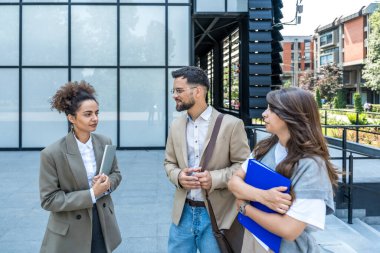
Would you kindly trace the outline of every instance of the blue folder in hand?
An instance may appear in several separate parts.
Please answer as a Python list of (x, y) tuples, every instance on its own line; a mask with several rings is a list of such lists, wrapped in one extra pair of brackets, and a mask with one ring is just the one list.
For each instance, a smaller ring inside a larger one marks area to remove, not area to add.
[[(268, 167), (260, 162), (254, 159), (250, 159), (248, 163), (247, 171), (245, 179), (246, 183), (260, 189), (266, 190), (274, 187), (283, 186), (287, 187), (287, 192), (288, 194), (291, 183), (290, 179), (287, 178), (273, 170)], [(282, 238), (270, 232), (262, 227), (250, 218), (239, 213), (238, 215), (238, 219), (240, 223), (258, 238), (267, 245), (270, 249), (276, 253), (278, 253), (280, 246)], [(259, 209), (268, 213), (273, 213), (276, 212), (272, 210), (258, 202), (251, 202), (251, 205)]]

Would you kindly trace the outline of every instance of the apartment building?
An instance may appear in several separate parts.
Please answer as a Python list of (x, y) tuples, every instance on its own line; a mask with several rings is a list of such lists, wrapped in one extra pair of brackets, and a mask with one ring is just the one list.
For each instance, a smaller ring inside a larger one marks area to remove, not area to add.
[(283, 73), (282, 78), (284, 83), (290, 82), (292, 86), (299, 86), (300, 77), (304, 75), (308, 72), (313, 71), (314, 67), (314, 46), (312, 36), (284, 36), (284, 40), (282, 42), (283, 51), (282, 54), (283, 63), (281, 64)]
[(370, 32), (369, 19), (370, 15), (378, 8), (378, 3), (371, 3), (369, 6), (364, 6), (357, 12), (347, 16), (339, 17), (329, 24), (317, 28), (313, 37), (315, 48), (314, 54), (315, 76), (323, 65), (336, 63), (343, 70), (343, 87), (346, 92), (348, 104), (353, 104), (353, 93), (360, 92), (362, 96), (362, 102), (379, 103), (380, 95), (368, 89), (364, 85), (365, 81), (362, 77), (362, 72), (367, 54), (367, 40)]

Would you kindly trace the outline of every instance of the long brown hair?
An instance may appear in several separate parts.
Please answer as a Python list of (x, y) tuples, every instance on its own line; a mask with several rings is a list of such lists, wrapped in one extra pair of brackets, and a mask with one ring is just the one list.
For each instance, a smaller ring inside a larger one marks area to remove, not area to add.
[[(321, 129), (320, 118), (316, 102), (312, 94), (308, 91), (298, 88), (286, 88), (278, 90), (272, 91), (268, 93), (266, 98), (270, 109), (273, 112), (286, 123), (290, 134), (290, 138), (286, 144), (288, 154), (286, 158), (276, 166), (276, 171), (288, 178), (291, 177), (299, 160), (306, 157), (313, 157), (317, 156), (322, 158), (325, 162), (330, 181), (335, 187), (337, 184), (338, 174), (335, 166), (329, 160), (329, 154), (327, 145)], [(256, 159), (260, 159), (278, 142), (278, 138), (275, 134), (261, 141), (255, 146), (254, 153)]]

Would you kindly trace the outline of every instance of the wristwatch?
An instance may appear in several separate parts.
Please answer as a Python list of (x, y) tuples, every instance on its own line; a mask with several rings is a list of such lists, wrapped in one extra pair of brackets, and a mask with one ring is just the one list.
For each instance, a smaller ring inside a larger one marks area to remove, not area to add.
[(244, 216), (246, 212), (246, 209), (245, 211), (246, 206), (250, 204), (248, 201), (244, 201), (241, 205), (240, 203), (239, 209), (239, 213), (243, 214)]

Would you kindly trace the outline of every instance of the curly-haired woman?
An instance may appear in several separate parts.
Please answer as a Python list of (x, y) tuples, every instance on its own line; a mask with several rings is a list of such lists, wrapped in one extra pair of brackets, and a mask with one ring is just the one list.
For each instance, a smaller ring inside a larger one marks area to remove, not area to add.
[[(260, 141), (256, 146), (251, 156), (292, 180), (290, 195), (283, 192), (286, 187), (278, 187), (267, 190), (260, 190), (249, 185), (244, 182), (247, 168), (248, 160), (242, 165), (242, 169), (236, 172), (229, 183), (229, 189), (235, 194), (240, 212), (249, 217), (269, 231), (283, 238), (280, 248), (280, 253), (310, 253), (319, 252), (318, 246), (309, 232), (314, 229), (324, 229), (326, 215), (334, 212), (333, 187), (336, 183), (338, 177), (335, 168), (329, 160), (328, 149), (321, 128), (318, 109), (313, 96), (310, 92), (297, 88), (291, 88), (273, 91), (267, 94), (268, 108), (262, 115), (268, 132), (272, 134), (269, 138)], [(269, 248), (246, 230), (242, 250), (253, 247), (253, 252), (272, 252)], [(249, 204), (247, 200), (260, 202), (278, 213), (269, 213), (263, 212)]]
[(98, 103), (94, 95), (95, 91), (93, 87), (82, 80), (80, 83), (70, 82), (61, 87), (52, 98), (51, 106), (59, 112), (64, 112), (71, 126), (71, 131), (64, 137), (44, 149), (41, 153), (40, 174), (39, 178), (41, 205), (45, 210), (50, 211), (50, 215), (40, 252), (52, 252), (59, 253), (76, 252), (109, 253), (122, 242), (114, 211), (114, 207), (110, 193), (117, 188), (121, 180), (121, 175), (115, 158), (109, 175), (99, 174), (100, 165), (105, 145), (111, 144), (111, 140), (104, 136), (92, 133), (97, 129), (99, 108)]

